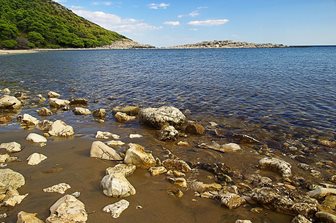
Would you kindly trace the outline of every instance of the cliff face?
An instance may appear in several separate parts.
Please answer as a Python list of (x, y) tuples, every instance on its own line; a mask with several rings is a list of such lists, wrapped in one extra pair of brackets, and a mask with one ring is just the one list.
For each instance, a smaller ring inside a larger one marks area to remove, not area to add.
[(239, 42), (228, 40), (220, 41), (214, 40), (216, 41), (204, 41), (199, 43), (182, 45), (171, 47), (172, 48), (181, 48), (185, 49), (186, 48), (281, 48), (286, 47), (285, 45), (281, 44), (273, 44), (269, 43), (261, 44), (245, 42)]

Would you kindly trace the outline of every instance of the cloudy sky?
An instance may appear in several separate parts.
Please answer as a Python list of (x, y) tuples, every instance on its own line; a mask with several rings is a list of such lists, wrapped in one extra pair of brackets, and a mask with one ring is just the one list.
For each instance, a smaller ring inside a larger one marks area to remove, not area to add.
[(151, 44), (157, 46), (167, 46), (197, 42), (205, 40), (232, 40), (256, 42), (260, 43), (264, 42), (281, 43), (290, 45), (321, 44), (336, 44), (336, 0), (165, 0), (159, 1), (141, 0), (55, 0), (69, 8), (79, 15), (106, 28), (120, 33), (138, 42)]

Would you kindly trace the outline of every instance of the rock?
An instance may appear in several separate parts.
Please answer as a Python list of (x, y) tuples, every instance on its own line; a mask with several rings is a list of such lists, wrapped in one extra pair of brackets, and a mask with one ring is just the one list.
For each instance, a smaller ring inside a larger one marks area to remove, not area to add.
[(75, 107), (73, 110), (73, 111), (75, 115), (90, 115), (91, 113), (91, 111), (89, 109), (80, 107)]
[(3, 94), (8, 95), (12, 92), (7, 88), (5, 88), (2, 90)]
[(96, 141), (92, 143), (92, 144), (90, 152), (90, 157), (98, 158), (106, 160), (112, 160), (116, 161), (123, 160), (121, 156), (112, 148), (100, 141)]
[(187, 142), (185, 141), (184, 141), (180, 141), (176, 144), (179, 146), (182, 146), (187, 147), (191, 145)]
[(43, 189), (44, 192), (48, 192), (49, 193), (54, 192), (62, 194), (64, 194), (66, 191), (67, 190), (71, 188), (71, 186), (65, 183), (59, 183), (61, 184), (54, 185), (50, 187), (46, 188)]
[(106, 110), (104, 109), (98, 109), (94, 111), (93, 110), (93, 115), (95, 118), (104, 119), (105, 119), (106, 115)]
[(61, 95), (56, 92), (52, 91), (49, 91), (48, 94), (48, 98), (59, 98)]
[(192, 182), (190, 187), (192, 187), (190, 188), (196, 192), (201, 193), (208, 191), (218, 191), (222, 189), (222, 186), (220, 184), (216, 183), (207, 184), (199, 181), (196, 181)]
[(184, 177), (187, 175), (185, 173), (175, 170), (168, 170), (166, 174), (168, 176), (180, 177)]
[(319, 142), (321, 145), (326, 146), (332, 148), (336, 148), (336, 141), (332, 141), (324, 139), (320, 139)]
[(102, 179), (101, 184), (101, 185), (103, 189), (103, 193), (107, 196), (117, 198), (122, 198), (130, 196), (135, 194), (136, 193), (135, 189), (125, 177), (124, 175), (120, 174), (114, 174), (112, 175), (107, 175)]
[(291, 169), (291, 165), (285, 161), (275, 158), (269, 158), (267, 157), (260, 160), (259, 159), (259, 164), (260, 168), (267, 169), (267, 168), (273, 170), (277, 171), (285, 178), (287, 178), (291, 176), (292, 174)]
[(77, 198), (80, 197), (81, 193), (77, 191), (77, 192), (72, 193), (71, 195)]
[(142, 123), (148, 124), (156, 128), (161, 129), (161, 126), (162, 127), (167, 124), (172, 126), (177, 127), (181, 126), (186, 120), (186, 118), (184, 114), (178, 109), (174, 107), (170, 106), (162, 106), (164, 107), (156, 108), (148, 108), (140, 110), (139, 114), (139, 118)]
[(189, 123), (186, 127), (185, 132), (188, 133), (196, 135), (203, 135), (205, 134), (205, 130), (204, 126), (200, 125), (202, 124), (194, 123)]
[(308, 192), (307, 194), (311, 197), (318, 198), (322, 198), (328, 195), (336, 195), (336, 189), (334, 188), (325, 188), (319, 187), (314, 190)]
[(51, 214), (46, 220), (47, 223), (79, 223), (84, 223), (86, 222), (88, 217), (84, 204), (73, 196), (71, 195), (65, 195), (65, 196), (59, 199), (55, 204), (50, 207), (50, 210)]
[(133, 174), (136, 169), (136, 166), (131, 164), (127, 165), (128, 164), (117, 164), (116, 166), (107, 168), (106, 170), (106, 174), (109, 175), (115, 175), (120, 174), (126, 177), (131, 175), (132, 174)]
[(1, 202), (0, 206), (4, 206), (9, 207), (7, 206), (13, 207), (17, 204), (20, 204), (25, 197), (29, 195), (27, 194), (23, 195), (19, 195), (18, 191), (15, 189), (10, 189), (12, 188), (8, 189), (6, 195), (3, 199), (2, 204)]
[(136, 119), (136, 116), (130, 116), (125, 113), (119, 112), (117, 112), (114, 116), (117, 121), (122, 123), (132, 121)]
[(240, 151), (241, 149), (241, 148), (238, 144), (232, 143), (230, 143), (222, 145), (217, 144), (219, 143), (213, 142), (210, 144), (203, 143), (199, 145), (200, 148), (207, 149), (211, 149), (217, 151), (226, 153), (227, 152), (233, 152)]
[(84, 106), (84, 107), (88, 106), (88, 100), (84, 98), (76, 98), (71, 100), (70, 101), (70, 105), (73, 106)]
[(24, 114), (24, 115), (18, 118), (21, 124), (21, 125), (30, 126), (35, 126), (39, 123), (38, 119), (37, 119), (34, 117), (28, 114)]
[(159, 167), (153, 167), (149, 168), (149, 172), (150, 172), (152, 176), (155, 176), (163, 174), (167, 172), (167, 169), (165, 167), (161, 166)]
[(3, 163), (8, 162), (8, 161), (10, 157), (10, 155), (6, 154), (0, 154), (0, 163)]
[(17, 219), (18, 217), (18, 219), (16, 223), (43, 223), (45, 222), (36, 217), (37, 215), (37, 213), (29, 213), (22, 211), (21, 210), (18, 214)]
[(130, 134), (129, 137), (130, 138), (132, 139), (137, 138), (142, 138), (143, 136), (139, 134)]
[(72, 126), (68, 125), (64, 122), (60, 120), (56, 120), (51, 126), (50, 130), (48, 132), (51, 136), (55, 136), (66, 137), (74, 135), (74, 131)]
[(327, 211), (336, 211), (336, 195), (329, 195), (329, 197), (328, 195), (322, 203), (322, 206), (320, 206), (320, 210)]
[(125, 143), (121, 141), (116, 140), (113, 140), (105, 142), (107, 145), (113, 147), (117, 147), (125, 145)]
[(315, 216), (323, 222), (328, 223), (336, 223), (336, 215), (326, 212), (320, 211), (321, 212), (317, 212)]
[(113, 107), (113, 112), (116, 113), (117, 113), (119, 112), (124, 113), (128, 115), (134, 116), (138, 115), (139, 111), (140, 110), (138, 106), (127, 106), (121, 107), (123, 106), (118, 106), (114, 108)]
[(16, 97), (5, 95), (1, 97), (0, 98), (0, 109), (15, 109), (13, 110), (20, 109), (22, 106), (22, 104)]
[(297, 215), (296, 217), (292, 219), (291, 223), (312, 223), (312, 222), (302, 215)]
[(248, 220), (236, 220), (235, 223), (252, 223), (252, 221)]
[(49, 131), (49, 130), (51, 127), (53, 123), (52, 121), (46, 120), (42, 120), (44, 121), (40, 121), (37, 126), (38, 129), (42, 131)]
[(187, 182), (185, 178), (179, 177), (178, 178), (168, 177), (167, 180), (175, 185), (179, 186), (180, 187), (187, 188)]
[(51, 116), (53, 114), (52, 111), (45, 107), (40, 108), (42, 109), (37, 110), (38, 115), (43, 116)]
[(173, 141), (177, 140), (177, 139), (179, 132), (172, 126), (164, 126), (160, 131), (160, 140), (165, 141), (171, 141), (169, 140)]
[(20, 152), (21, 150), (21, 145), (19, 143), (13, 142), (9, 142), (11, 143), (1, 143), (0, 145), (0, 149), (6, 149), (6, 151), (11, 153)]
[(118, 140), (116, 139), (120, 139), (120, 136), (115, 134), (113, 134), (109, 132), (107, 132), (97, 131), (96, 136), (94, 136), (98, 139), (107, 139), (112, 138)]
[(108, 205), (103, 208), (103, 211), (111, 214), (113, 218), (118, 218), (122, 212), (128, 208), (129, 206), (129, 202), (123, 199), (124, 200), (120, 200), (120, 201), (113, 204)]
[(183, 197), (184, 193), (179, 189), (174, 189), (167, 192), (169, 193), (169, 194), (174, 196), (178, 198), (179, 198)]
[(191, 168), (185, 161), (177, 159), (167, 159), (163, 161), (162, 164), (166, 169), (171, 170), (175, 170), (180, 171), (184, 173), (187, 173), (191, 171)]
[(71, 101), (54, 98), (51, 98), (50, 97), (49, 102), (50, 107), (58, 109), (63, 108), (69, 106), (70, 102)]
[(43, 136), (39, 135), (35, 133), (30, 133), (26, 138), (27, 141), (30, 141), (36, 143), (46, 143), (47, 141), (47, 139)]
[(42, 161), (47, 159), (47, 157), (45, 155), (37, 153), (34, 153), (30, 155), (27, 159), (28, 161), (28, 165), (37, 165), (42, 162)]
[(127, 164), (132, 164), (137, 166), (138, 167), (142, 168), (147, 169), (156, 165), (156, 162), (152, 154), (150, 153), (146, 153), (144, 149), (145, 148), (140, 145), (131, 143), (129, 144), (129, 148), (126, 152), (126, 155), (124, 161)]
[(0, 214), (0, 219), (3, 219), (8, 217), (6, 213), (2, 213), (4, 214)]
[(219, 198), (220, 196), (221, 202), (221, 203), (227, 207), (227, 208), (232, 209), (236, 208), (244, 204), (245, 203), (245, 199), (242, 198), (238, 195), (233, 193), (227, 192), (223, 193), (220, 193)]
[(10, 122), (11, 122), (12, 118), (9, 116), (0, 116), (0, 124), (6, 124)]
[[(0, 184), (2, 184), (2, 187), (6, 188), (17, 189), (24, 185), (25, 183), (25, 179), (23, 175), (10, 169), (0, 169)], [(0, 192), (1, 194), (1, 190), (0, 188)]]
[(330, 177), (330, 181), (334, 183), (336, 183), (336, 175), (334, 175)]

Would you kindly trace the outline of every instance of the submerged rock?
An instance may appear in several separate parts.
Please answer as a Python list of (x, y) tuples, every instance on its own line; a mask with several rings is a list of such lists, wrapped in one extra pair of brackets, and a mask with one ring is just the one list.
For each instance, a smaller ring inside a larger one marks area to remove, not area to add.
[(50, 97), (49, 102), (50, 107), (58, 109), (63, 108), (69, 106), (70, 102), (71, 101), (54, 98), (51, 98)]
[(46, 143), (47, 141), (47, 139), (45, 137), (35, 133), (30, 133), (26, 138), (27, 141), (30, 141), (36, 143)]
[(155, 159), (151, 153), (146, 153), (144, 149), (145, 148), (140, 145), (131, 143), (129, 144), (129, 148), (126, 152), (126, 155), (124, 161), (127, 164), (132, 164), (137, 166), (138, 167), (142, 168), (147, 169), (156, 165), (156, 163)]
[(127, 106), (121, 107), (123, 106), (118, 106), (113, 108), (113, 112), (116, 113), (120, 112), (124, 113), (128, 115), (134, 116), (138, 115), (139, 111), (140, 110), (138, 106)]
[(0, 116), (0, 124), (6, 124), (12, 121), (12, 118), (9, 116)]
[(92, 144), (90, 152), (90, 157), (98, 158), (108, 160), (123, 160), (121, 156), (112, 148), (108, 146), (102, 142), (98, 141), (96, 141), (92, 143)]
[(120, 200), (120, 201), (113, 204), (108, 205), (103, 208), (103, 211), (111, 214), (113, 218), (118, 218), (122, 212), (128, 208), (129, 206), (129, 202), (123, 199), (124, 200)]
[(20, 109), (22, 106), (22, 104), (16, 97), (12, 96), (5, 95), (5, 96), (0, 97), (0, 109), (15, 109), (13, 110)]
[(16, 205), (21, 203), (22, 202), (24, 198), (28, 196), (28, 194), (22, 195), (20, 195), (18, 191), (15, 189), (9, 188), (6, 193), (3, 199), (2, 200), (2, 204), (1, 202), (0, 206), (14, 207)]
[(5, 190), (9, 188), (13, 189), (17, 189), (24, 185), (25, 183), (25, 179), (23, 175), (10, 169), (0, 169), (0, 194), (1, 192), (1, 187), (5, 188)]
[(28, 165), (37, 165), (43, 161), (47, 159), (47, 156), (46, 156), (42, 154), (36, 153), (31, 154), (27, 159), (28, 161)]
[(177, 140), (177, 139), (179, 132), (172, 126), (164, 126), (160, 131), (160, 140), (164, 141), (168, 141), (172, 140), (173, 141)]
[(45, 222), (36, 217), (37, 215), (37, 213), (29, 213), (22, 211), (21, 210), (18, 214), (17, 218), (18, 218), (16, 223), (43, 223)]
[(74, 131), (72, 126), (68, 125), (64, 122), (60, 120), (56, 120), (51, 126), (49, 131), (47, 132), (52, 136), (66, 137), (74, 135)]
[(177, 159), (167, 159), (163, 161), (162, 164), (166, 169), (171, 170), (175, 170), (180, 171), (184, 173), (187, 173), (191, 171), (191, 168), (185, 161)]
[(76, 107), (73, 109), (73, 113), (76, 115), (90, 115), (91, 113), (91, 111), (89, 109), (80, 107)]
[(184, 114), (178, 109), (174, 107), (170, 106), (162, 106), (164, 107), (156, 108), (151, 108), (141, 109), (139, 113), (139, 118), (142, 122), (150, 125), (156, 128), (161, 129), (161, 126), (162, 127), (167, 124), (172, 126), (177, 127), (181, 126), (186, 120), (186, 118)]
[(125, 114), (127, 113), (117, 112), (114, 116), (117, 121), (122, 123), (132, 121), (136, 119), (136, 116), (132, 116)]
[(59, 98), (61, 95), (58, 93), (53, 91), (49, 91), (48, 94), (48, 98)]
[(252, 221), (248, 220), (236, 220), (235, 223), (252, 223)]
[(116, 140), (121, 138), (120, 137), (120, 136), (116, 134), (111, 134), (113, 133), (107, 132), (97, 131), (96, 136), (94, 136), (98, 139), (107, 139), (112, 138)]
[(267, 168), (273, 170), (277, 171), (285, 178), (291, 177), (292, 174), (291, 169), (291, 165), (287, 162), (286, 161), (275, 158), (269, 158), (267, 157), (260, 160), (259, 163), (260, 168), (267, 169)]
[(149, 168), (149, 172), (150, 172), (152, 176), (155, 176), (163, 174), (167, 172), (167, 169), (165, 167), (161, 166), (159, 167), (153, 167)]
[(115, 147), (117, 147), (125, 145), (125, 143), (121, 141), (117, 140), (113, 140), (105, 142), (108, 146)]
[(0, 145), (0, 149), (6, 149), (6, 151), (11, 153), (20, 152), (21, 150), (21, 145), (18, 143), (14, 142), (11, 142), (7, 143), (1, 143)]
[(226, 192), (222, 193), (220, 193), (219, 196), (222, 204), (226, 206), (227, 208), (232, 209), (236, 208), (244, 204), (245, 203), (245, 199), (242, 198), (238, 195), (234, 193)]
[(37, 110), (38, 115), (43, 116), (51, 116), (53, 114), (52, 111), (45, 107), (40, 108), (42, 109)]
[(106, 110), (104, 109), (98, 109), (94, 111), (93, 112), (93, 117), (100, 119), (105, 119), (106, 115)]
[(135, 188), (131, 185), (124, 175), (120, 174), (114, 174), (112, 175), (107, 175), (102, 179), (101, 184), (101, 185), (103, 189), (103, 193), (107, 196), (117, 198), (122, 198), (130, 196), (135, 194), (136, 192)]
[(38, 129), (44, 131), (49, 131), (49, 130), (51, 127), (53, 123), (52, 121), (46, 120), (42, 120), (44, 121), (40, 121), (37, 126)]
[(199, 181), (194, 181), (193, 183), (192, 181), (190, 188), (194, 191), (200, 193), (202, 193), (208, 191), (218, 191), (222, 189), (222, 186), (220, 184), (216, 183), (207, 184)]
[(71, 99), (70, 101), (70, 105), (73, 106), (88, 106), (88, 100), (84, 98), (74, 98), (76, 99)]
[(66, 191), (67, 190), (71, 188), (71, 186), (65, 183), (59, 183), (61, 184), (54, 185), (50, 187), (46, 188), (43, 189), (44, 192), (48, 192), (49, 193), (54, 192), (62, 194), (64, 194)]
[(30, 126), (36, 126), (39, 122), (40, 121), (36, 118), (28, 114), (24, 114), (23, 116), (19, 116), (18, 119), (20, 121), (21, 125)]
[(189, 123), (186, 127), (185, 132), (188, 133), (196, 135), (204, 135), (205, 133), (205, 129), (203, 125), (196, 123)]
[(240, 151), (241, 149), (241, 147), (237, 144), (233, 143), (229, 143), (227, 144), (221, 145), (215, 142), (213, 142), (210, 144), (203, 143), (199, 145), (200, 148), (207, 149), (211, 149), (217, 151), (226, 153), (227, 152), (233, 152)]
[(181, 177), (173, 178), (175, 177), (168, 177), (167, 180), (173, 184), (178, 186), (180, 187), (187, 188), (187, 182), (185, 178)]
[(86, 222), (88, 217), (87, 213), (85, 209), (85, 205), (80, 201), (73, 196), (71, 195), (65, 195), (65, 196), (59, 199), (55, 204), (50, 207), (50, 210), (51, 214), (46, 220), (47, 223), (62, 223), (60, 222), (69, 223), (84, 223)]

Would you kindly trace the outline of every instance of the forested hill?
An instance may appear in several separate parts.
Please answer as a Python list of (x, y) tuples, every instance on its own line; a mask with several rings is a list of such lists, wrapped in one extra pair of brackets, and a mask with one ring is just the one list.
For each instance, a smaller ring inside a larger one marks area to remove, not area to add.
[(50, 0), (0, 0), (0, 48), (13, 49), (40, 48), (58, 48), (62, 47), (81, 48), (97, 47), (111, 44), (112, 42), (127, 38), (117, 33), (107, 30), (75, 14), (70, 10), (59, 4)]

